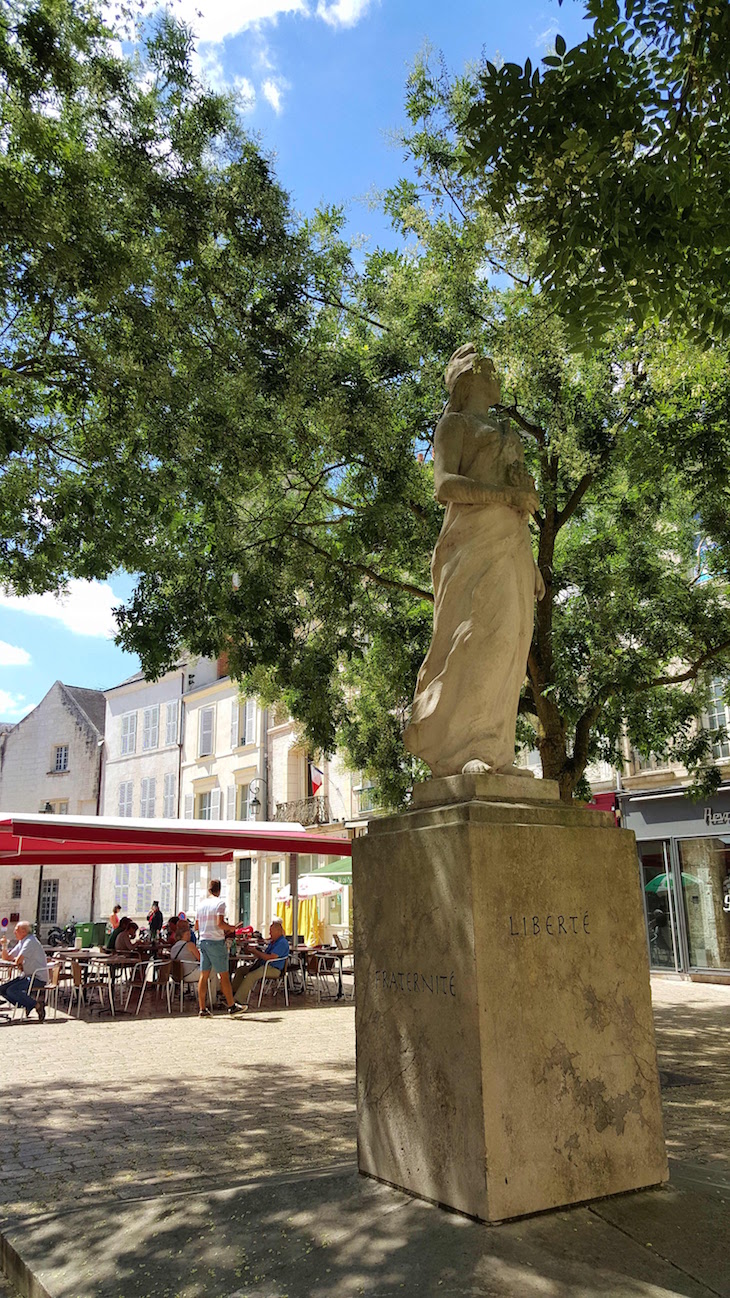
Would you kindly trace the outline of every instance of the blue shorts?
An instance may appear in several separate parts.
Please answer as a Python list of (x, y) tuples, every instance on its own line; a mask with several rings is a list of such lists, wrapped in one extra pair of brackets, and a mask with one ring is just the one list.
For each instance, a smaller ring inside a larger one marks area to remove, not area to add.
[(217, 973), (227, 973), (229, 967), (227, 946), (224, 940), (200, 940), (201, 960), (201, 971), (213, 970)]

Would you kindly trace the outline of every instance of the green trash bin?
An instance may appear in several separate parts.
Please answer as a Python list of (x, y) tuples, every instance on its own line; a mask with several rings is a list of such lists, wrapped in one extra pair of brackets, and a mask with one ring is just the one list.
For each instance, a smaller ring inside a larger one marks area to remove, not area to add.
[(106, 937), (107, 925), (106, 921), (98, 921), (93, 923), (92, 928), (93, 932), (91, 945), (102, 947), (106, 944)]
[(76, 922), (77, 945), (81, 939), (80, 945), (86, 948), (95, 944), (94, 939), (94, 931), (95, 925), (90, 922)]

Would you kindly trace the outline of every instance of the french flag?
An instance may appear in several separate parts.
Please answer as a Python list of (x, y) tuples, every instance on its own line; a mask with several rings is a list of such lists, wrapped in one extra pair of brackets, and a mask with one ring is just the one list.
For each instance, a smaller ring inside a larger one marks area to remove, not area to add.
[(316, 795), (321, 787), (323, 782), (323, 771), (311, 761), (309, 765), (312, 796)]

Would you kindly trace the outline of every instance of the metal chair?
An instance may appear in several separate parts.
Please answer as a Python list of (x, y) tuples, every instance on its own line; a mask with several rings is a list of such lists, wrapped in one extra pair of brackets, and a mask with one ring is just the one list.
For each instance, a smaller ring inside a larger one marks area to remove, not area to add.
[(265, 970), (260, 980), (260, 987), (257, 1008), (261, 1007), (262, 1000), (265, 988), (268, 987), (274, 1000), (283, 983), (285, 1003), (287, 1008), (289, 1007), (289, 988), (288, 986), (290, 974), (290, 958), (286, 957), (284, 961), (284, 968), (280, 972), (280, 978), (266, 977)]
[(68, 1006), (68, 1014), (71, 1015), (75, 1001), (77, 1005), (77, 1018), (80, 1018), (81, 1007), (85, 1002), (83, 971), (79, 961), (71, 960), (71, 982)]
[[(320, 1004), (323, 990), (325, 991), (329, 999), (336, 999), (339, 987), (338, 971), (336, 967), (336, 960), (333, 956), (320, 952), (317, 955), (317, 999)], [(330, 989), (330, 979), (334, 984), (334, 996)]]
[(54, 962), (49, 965), (49, 978), (41, 994), (46, 1008), (48, 1009), (52, 1003), (54, 1020), (58, 1015), (58, 999), (63, 969), (63, 964), (60, 962)]
[(125, 1006), (125, 1012), (128, 1007), (132, 994), (135, 989), (137, 972), (142, 970), (141, 987), (135, 1015), (136, 1017), (139, 1013), (146, 989), (152, 989), (158, 993), (164, 986), (168, 1000), (168, 1012), (170, 1012), (168, 985), (173, 963), (169, 958), (160, 961), (149, 960), (145, 965), (141, 962), (134, 970), (133, 976), (130, 980), (129, 989)]

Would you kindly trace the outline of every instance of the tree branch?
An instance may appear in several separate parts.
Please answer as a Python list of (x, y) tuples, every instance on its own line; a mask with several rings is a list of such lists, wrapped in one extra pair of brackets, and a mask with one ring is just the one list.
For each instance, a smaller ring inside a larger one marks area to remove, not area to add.
[(347, 304), (340, 299), (335, 298), (331, 299), (307, 292), (306, 290), (302, 290), (304, 296), (307, 300), (324, 305), (335, 307), (382, 331), (390, 332), (390, 326), (384, 324), (374, 318), (367, 315), (356, 308)]
[(494, 408), (498, 413), (507, 415), (513, 419), (522, 430), (534, 437), (541, 446), (545, 446), (546, 438), (545, 430), (541, 427), (532, 423), (519, 413), (516, 405), (508, 406), (497, 404)]
[(413, 595), (418, 598), (434, 603), (434, 594), (406, 582), (388, 578), (366, 565), (353, 561), (334, 558), (330, 553), (313, 543), (310, 539), (301, 537), (301, 543), (322, 557), (344, 569), (348, 569), (360, 572), (369, 580), (382, 587)]
[(676, 675), (658, 677), (644, 685), (637, 686), (637, 691), (681, 683), (696, 679), (704, 665), (708, 662), (724, 653), (730, 651), (730, 639), (704, 652), (688, 669)]

